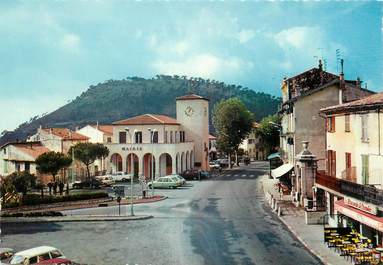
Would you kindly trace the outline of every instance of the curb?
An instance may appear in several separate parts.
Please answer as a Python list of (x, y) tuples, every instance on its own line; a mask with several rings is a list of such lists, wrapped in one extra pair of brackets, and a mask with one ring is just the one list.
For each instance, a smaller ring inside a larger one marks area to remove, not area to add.
[(311, 248), (310, 247), (294, 230), (283, 218), (277, 215), (276, 215), (281, 222), (285, 225), (298, 241), (303, 244), (306, 249), (308, 250), (322, 262), (326, 265), (333, 265), (330, 263), (323, 257)]
[(1, 219), (1, 223), (39, 223), (62, 222), (93, 222), (104, 221), (102, 222), (109, 221), (129, 221), (146, 220), (154, 217), (150, 215), (144, 216), (103, 216), (91, 215), (89, 216), (74, 216), (52, 217), (39, 218), (33, 217), (6, 217)]
[[(294, 230), (283, 218), (274, 212), (272, 208), (268, 205), (274, 214), (288, 229), (291, 234), (306, 248), (309, 252), (320, 260), (323, 264), (328, 265), (333, 265), (330, 263), (323, 257), (310, 247)], [(264, 189), (263, 185), (262, 183), (262, 188), (264, 192), (264, 196), (267, 201), (266, 195), (266, 191)]]

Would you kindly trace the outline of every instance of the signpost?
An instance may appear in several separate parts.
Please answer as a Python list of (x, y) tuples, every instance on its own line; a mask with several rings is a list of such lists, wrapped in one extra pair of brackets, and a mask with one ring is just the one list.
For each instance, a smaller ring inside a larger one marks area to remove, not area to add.
[(120, 217), (120, 212), (121, 212), (120, 208), (121, 204), (121, 197), (119, 197), (121, 196), (117, 197), (117, 201), (119, 205), (119, 215)]

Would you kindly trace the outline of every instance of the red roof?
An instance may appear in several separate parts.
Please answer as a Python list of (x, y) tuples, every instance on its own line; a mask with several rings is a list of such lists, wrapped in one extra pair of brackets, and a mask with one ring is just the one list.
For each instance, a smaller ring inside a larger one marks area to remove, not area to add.
[(25, 142), (27, 143), (18, 144), (14, 144), (15, 148), (33, 157), (34, 158), (36, 158), (42, 154), (50, 151), (49, 149), (44, 146), (40, 143), (32, 143)]
[(113, 135), (113, 126), (111, 125), (90, 125), (93, 127), (101, 131), (106, 134), (111, 135)]
[(379, 94), (374, 94), (363, 98), (361, 99), (342, 104), (337, 105), (328, 107), (326, 108), (322, 108), (321, 111), (322, 112), (328, 113), (337, 112), (350, 110), (362, 108), (367, 110), (368, 109), (383, 106), (383, 93), (377, 93)]
[(188, 94), (190, 95), (186, 95), (179, 97), (177, 97), (176, 100), (198, 100), (200, 99), (205, 100), (209, 100), (201, 96), (194, 94)]
[(112, 124), (117, 125), (154, 125), (158, 124), (165, 125), (163, 124), (170, 125), (179, 125), (179, 124), (176, 119), (163, 115), (147, 114), (143, 114), (145, 115), (141, 115), (133, 117), (128, 119), (117, 121)]
[(64, 140), (87, 140), (90, 138), (81, 134), (71, 130), (67, 128), (45, 128), (41, 130), (43, 130), (48, 133), (52, 133), (52, 134), (62, 138)]

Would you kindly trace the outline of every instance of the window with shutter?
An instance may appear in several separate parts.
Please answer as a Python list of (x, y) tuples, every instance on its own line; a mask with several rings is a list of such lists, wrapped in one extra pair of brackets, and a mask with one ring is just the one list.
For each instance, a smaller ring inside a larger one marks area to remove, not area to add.
[(362, 159), (362, 184), (364, 185), (368, 185), (369, 183), (369, 156), (367, 155), (361, 155)]
[(345, 116), (345, 132), (350, 132), (350, 116), (351, 115), (347, 114)]
[(361, 116), (362, 126), (362, 133), (361, 131), (362, 135), (361, 140), (364, 142), (368, 142), (369, 138), (368, 137), (368, 116), (369, 115), (365, 114)]

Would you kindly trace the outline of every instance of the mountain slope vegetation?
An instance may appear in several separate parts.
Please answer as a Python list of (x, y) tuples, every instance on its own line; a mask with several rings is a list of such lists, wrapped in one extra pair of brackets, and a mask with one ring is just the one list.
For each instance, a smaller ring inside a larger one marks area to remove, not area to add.
[[(83, 126), (90, 123), (96, 123), (105, 124), (129, 117), (146, 113), (150, 113), (163, 114), (175, 117), (175, 101), (176, 97), (191, 93), (202, 95), (210, 100), (210, 113), (215, 103), (223, 99), (234, 97), (240, 98), (245, 104), (255, 115), (256, 120), (259, 121), (264, 117), (276, 113), (280, 99), (265, 93), (256, 91), (236, 85), (229, 85), (218, 81), (199, 78), (188, 78), (185, 76), (176, 76), (157, 75), (156, 77), (149, 79), (137, 77), (131, 77), (121, 80), (108, 80), (102, 83), (95, 85), (91, 85), (89, 89), (69, 103), (47, 115), (40, 117), (37, 116), (22, 124), (16, 130), (3, 132), (0, 141), (0, 145), (7, 142), (26, 139), (28, 136), (34, 134), (39, 126), (46, 127), (63, 127), (74, 128)], [(212, 126), (209, 127), (213, 130)]]

